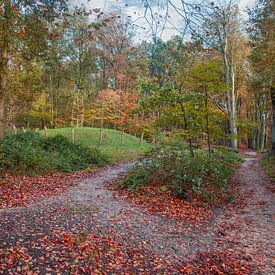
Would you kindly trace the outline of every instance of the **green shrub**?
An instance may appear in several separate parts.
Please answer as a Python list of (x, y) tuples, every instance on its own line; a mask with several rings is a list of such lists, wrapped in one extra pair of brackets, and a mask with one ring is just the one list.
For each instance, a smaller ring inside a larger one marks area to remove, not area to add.
[(144, 159), (144, 160), (139, 162), (135, 168), (128, 174), (125, 180), (118, 182), (118, 185), (122, 186), (126, 186), (130, 188), (131, 189), (135, 189), (141, 186), (146, 185), (149, 178), (152, 173), (156, 171), (155, 163), (152, 161)]
[(214, 150), (209, 157), (207, 150), (200, 148), (194, 149), (194, 157), (190, 156), (190, 152), (184, 143), (173, 142), (169, 143), (163, 144), (152, 151), (142, 160), (138, 164), (120, 184), (132, 188), (136, 188), (140, 186), (147, 185), (153, 182), (164, 183), (171, 189), (173, 194), (178, 197), (184, 199), (189, 199), (188, 193), (192, 192), (204, 196), (210, 196), (210, 194), (207, 190), (210, 182), (212, 188), (217, 188), (226, 193), (229, 189), (229, 180), (233, 170), (232, 165), (241, 161), (237, 154), (228, 150), (221, 152), (218, 149)]
[(0, 142), (0, 167), (2, 171), (22, 172), (31, 174), (55, 171), (60, 171), (67, 172), (79, 170), (87, 168), (92, 165), (98, 166), (104, 164), (106, 160), (97, 149), (91, 149), (85, 146), (77, 144), (73, 144), (61, 135), (58, 135), (54, 137), (47, 138), (43, 137), (37, 133), (29, 132), (26, 133), (20, 132), (16, 135), (9, 133), (4, 140)]
[(261, 164), (264, 170), (274, 183), (275, 181), (275, 155), (273, 154), (267, 154), (269, 155), (265, 155), (261, 160)]

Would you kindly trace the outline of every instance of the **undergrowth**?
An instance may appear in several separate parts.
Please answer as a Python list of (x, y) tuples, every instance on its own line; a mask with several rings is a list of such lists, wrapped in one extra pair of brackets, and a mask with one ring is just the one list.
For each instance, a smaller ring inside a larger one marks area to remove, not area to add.
[(233, 172), (234, 165), (241, 162), (241, 158), (237, 154), (230, 150), (223, 149), (214, 149), (210, 155), (204, 148), (197, 148), (194, 152), (194, 156), (191, 156), (189, 151), (184, 143), (176, 142), (171, 142), (160, 145), (145, 156), (128, 175), (124, 180), (118, 183), (121, 186), (127, 187), (133, 190), (140, 189), (147, 185), (158, 183), (167, 186), (168, 190), (171, 190), (173, 195), (181, 199), (190, 200), (195, 196), (200, 196), (207, 202), (218, 200), (222, 197), (232, 198), (230, 191), (230, 178)]
[(275, 155), (273, 154), (269, 154), (262, 158), (261, 163), (262, 166), (264, 170), (274, 183), (275, 183)]
[(0, 168), (2, 172), (11, 172), (29, 174), (38, 174), (55, 171), (69, 172), (78, 170), (85, 169), (91, 166), (100, 166), (106, 162), (106, 158), (96, 149), (92, 149), (86, 146), (78, 144), (73, 144), (66, 138), (60, 135), (55, 135), (57, 136), (47, 138), (33, 132), (20, 132), (15, 135), (10, 133), (0, 143)]

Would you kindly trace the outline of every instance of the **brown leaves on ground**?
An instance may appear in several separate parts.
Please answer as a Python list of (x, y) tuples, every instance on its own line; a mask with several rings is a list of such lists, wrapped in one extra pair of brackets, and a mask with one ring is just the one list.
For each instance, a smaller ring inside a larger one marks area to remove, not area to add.
[(208, 252), (198, 253), (195, 258), (186, 263), (183, 268), (180, 268), (180, 271), (184, 274), (199, 274), (203, 275), (208, 274), (232, 274), (237, 275), (254, 273), (258, 271), (255, 266), (255, 264), (251, 261), (251, 257), (239, 252), (232, 249), (224, 249), (223, 251), (219, 250), (219, 251)]
[(31, 241), (29, 248), (24, 247), (19, 240), (15, 246), (4, 249), (0, 249), (0, 255), (1, 259), (0, 272), (5, 272), (8, 274), (36, 274), (47, 273), (62, 274), (67, 271), (71, 274), (138, 274), (200, 274), (251, 274), (255, 269), (250, 262), (250, 258), (232, 250), (218, 251), (207, 253), (198, 253), (194, 259), (187, 262), (182, 261), (182, 264), (176, 264), (169, 261), (165, 260), (159, 255), (151, 251), (134, 246), (130, 243), (127, 245), (117, 242), (113, 237), (107, 236), (97, 236), (93, 234), (81, 233), (83, 234), (72, 234), (58, 230), (54, 230), (50, 236), (40, 236), (37, 242)]
[[(88, 196), (84, 203), (64, 196), (62, 200), (55, 199), (55, 203), (41, 206), (34, 208), (3, 210), (1, 220), (2, 231), (0, 235), (0, 273), (11, 274), (81, 274), (214, 274), (271, 274), (272, 267), (270, 262), (272, 251), (270, 243), (272, 239), (271, 221), (272, 211), (272, 197), (265, 187), (263, 175), (256, 160), (250, 159), (237, 171), (238, 195), (235, 202), (217, 211), (195, 198), (190, 202), (181, 200), (173, 196), (171, 192), (159, 185), (144, 188), (141, 192), (133, 192), (126, 189), (114, 187), (112, 183), (121, 177), (112, 168), (95, 176), (94, 180), (85, 181), (84, 186), (93, 185), (91, 189), (76, 190), (71, 196), (82, 195), (100, 189), (100, 196)], [(1, 190), (3, 197), (1, 203), (2, 207), (24, 206), (45, 197), (66, 192), (74, 181), (91, 177), (90, 173), (76, 173), (69, 175), (58, 174), (35, 178), (5, 175), (6, 186)], [(96, 207), (96, 212), (91, 207), (91, 202), (95, 205), (96, 199), (101, 203), (107, 204), (105, 208)], [(175, 244), (175, 240), (181, 244), (174, 250), (169, 248)], [(191, 253), (184, 254), (185, 247), (191, 247)], [(116, 204), (117, 212), (110, 209)], [(104, 216), (99, 212), (103, 210), (108, 213)], [(164, 217), (161, 221), (155, 217)], [(105, 195), (108, 200), (102, 200)], [(153, 223), (153, 227), (148, 226)]]
[(34, 202), (41, 200), (48, 197), (54, 196), (65, 193), (68, 189), (78, 181), (92, 176), (93, 172), (84, 171), (67, 174), (69, 173), (49, 173), (43, 176), (39, 176), (35, 177), (31, 176), (15, 175), (16, 174), (7, 173), (3, 174), (1, 179), (0, 186), (0, 209), (3, 208), (20, 207), (29, 205)]
[(184, 200), (182, 200), (172, 195), (172, 192), (159, 184), (153, 184), (155, 185), (146, 186), (139, 190), (135, 191), (130, 190), (127, 188), (113, 187), (111, 184), (110, 188), (116, 191), (118, 195), (118, 197), (122, 197), (128, 201), (135, 205), (143, 208), (150, 212), (159, 214), (164, 215), (167, 217), (180, 219), (186, 222), (204, 222), (210, 219), (212, 216), (213, 211), (209, 205), (205, 204), (198, 200), (194, 198), (191, 202)]
[[(97, 236), (93, 234), (71, 234), (54, 230), (51, 236), (41, 236), (37, 242), (32, 242), (30, 248), (26, 248), (21, 246), (20, 242), (15, 246), (0, 250), (1, 260), (0, 272), (4, 271), (10, 274), (37, 274), (40, 272), (52, 272), (59, 274), (67, 271), (73, 274), (131, 274), (134, 272), (151, 272), (156, 274), (165, 272), (172, 273), (179, 269), (172, 264), (149, 251), (140, 250), (139, 248), (132, 245), (124, 246), (109, 236)], [(30, 255), (34, 250), (36, 255), (42, 255), (34, 258)], [(27, 273), (31, 270), (34, 273)]]

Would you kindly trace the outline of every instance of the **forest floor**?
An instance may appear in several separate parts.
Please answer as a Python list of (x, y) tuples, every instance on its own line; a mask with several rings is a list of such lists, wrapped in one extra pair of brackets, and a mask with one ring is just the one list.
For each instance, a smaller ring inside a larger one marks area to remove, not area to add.
[[(191, 219), (154, 213), (145, 207), (139, 207), (110, 187), (112, 183), (124, 176), (133, 164), (122, 164), (97, 171), (94, 175), (81, 180), (75, 185), (65, 190), (61, 189), (61, 194), (32, 201), (27, 205), (15, 208), (13, 204), (0, 210), (0, 274), (157, 274), (275, 274), (275, 269), (272, 260), (274, 248), (274, 235), (273, 218), (275, 207), (273, 194), (274, 190), (269, 179), (262, 170), (259, 163), (260, 157), (252, 152), (237, 170), (233, 179), (237, 190), (236, 199), (231, 203), (213, 211), (205, 208), (205, 219)], [(186, 218), (192, 208), (187, 201), (182, 211), (186, 211)], [(202, 209), (200, 215), (204, 214)]]

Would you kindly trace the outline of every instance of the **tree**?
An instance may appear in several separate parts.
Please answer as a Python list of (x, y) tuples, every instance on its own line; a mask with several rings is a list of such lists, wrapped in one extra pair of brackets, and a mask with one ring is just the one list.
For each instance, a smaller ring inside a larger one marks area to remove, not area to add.
[[(45, 46), (45, 40), (50, 33), (47, 30), (47, 22), (60, 16), (60, 12), (66, 10), (66, 1), (46, 1), (48, 0), (40, 1), (3, 0), (0, 5), (0, 139), (3, 139), (5, 133), (6, 123), (6, 98), (8, 93), (7, 86), (7, 76), (10, 64), (12, 64), (13, 54), (18, 51), (18, 47), (23, 48), (23, 52), (27, 54), (26, 58), (31, 58), (31, 55), (41, 53), (41, 48)], [(31, 31), (35, 25), (36, 27), (36, 32)]]
[(272, 151), (275, 152), (275, 101), (274, 78), (274, 55), (270, 54), (274, 51), (274, 12), (275, 6), (273, 1), (267, 0), (258, 0), (255, 8), (248, 10), (249, 17), (248, 26), (248, 32), (250, 36), (250, 41), (252, 48), (250, 59), (252, 64), (251, 81), (251, 86), (255, 95), (254, 105), (255, 103), (256, 120), (259, 126), (260, 131), (257, 131), (257, 147), (263, 150), (267, 134), (265, 130), (269, 120), (273, 121), (270, 128), (272, 142)]
[(238, 147), (237, 133), (237, 111), (236, 88), (236, 69), (235, 60), (237, 47), (236, 42), (236, 38), (239, 34), (239, 30), (238, 7), (235, 2), (230, 0), (231, 1), (222, 1), (217, 4), (219, 5), (213, 5), (213, 7), (208, 18), (205, 22), (205, 27), (206, 31), (205, 36), (207, 39), (209, 44), (219, 51), (223, 59), (224, 67), (224, 77), (226, 85), (226, 111), (228, 116), (229, 132), (231, 136), (231, 147), (236, 151)]
[(85, 103), (85, 99), (94, 93), (95, 91), (94, 75), (96, 74), (96, 56), (93, 54), (96, 46), (93, 26), (88, 21), (88, 16), (78, 16), (70, 19), (69, 26), (65, 35), (67, 38), (66, 44), (68, 61), (66, 62), (69, 70), (70, 77), (73, 81), (72, 93), (74, 98), (72, 105), (72, 118), (76, 117), (76, 124), (81, 127), (84, 125)]
[(122, 15), (115, 13), (105, 15), (99, 22), (103, 26), (95, 32), (96, 38), (96, 48), (97, 62), (98, 70), (101, 74), (102, 79), (101, 88), (106, 89), (106, 88), (117, 89), (129, 89), (128, 85), (131, 81), (133, 76), (128, 73), (129, 63), (130, 58), (132, 53), (135, 49), (131, 43), (131, 39), (133, 35), (131, 31), (131, 25), (124, 19)]
[(34, 60), (27, 62), (23, 58), (13, 56), (13, 64), (9, 68), (7, 75), (7, 93), (5, 99), (5, 104), (7, 117), (6, 120), (9, 125), (16, 115), (17, 121), (20, 117), (24, 122), (24, 124), (20, 123), (21, 126), (26, 126), (29, 124), (31, 116), (28, 115), (31, 110), (32, 112), (33, 104), (41, 95), (44, 91), (43, 78), (42, 80), (43, 72), (43, 66)]
[(211, 153), (211, 146), (213, 142), (217, 142), (220, 139), (224, 139), (226, 135), (224, 133), (222, 125), (224, 124), (226, 115), (224, 112), (224, 108), (221, 108), (221, 99), (225, 93), (226, 87), (222, 78), (223, 74), (222, 64), (221, 64), (220, 60), (214, 60), (211, 60), (198, 63), (189, 74), (188, 80), (188, 88), (201, 95), (201, 101), (200, 116), (205, 120), (201, 122), (202, 128), (202, 132), (205, 132), (207, 139), (207, 143), (209, 154)]

